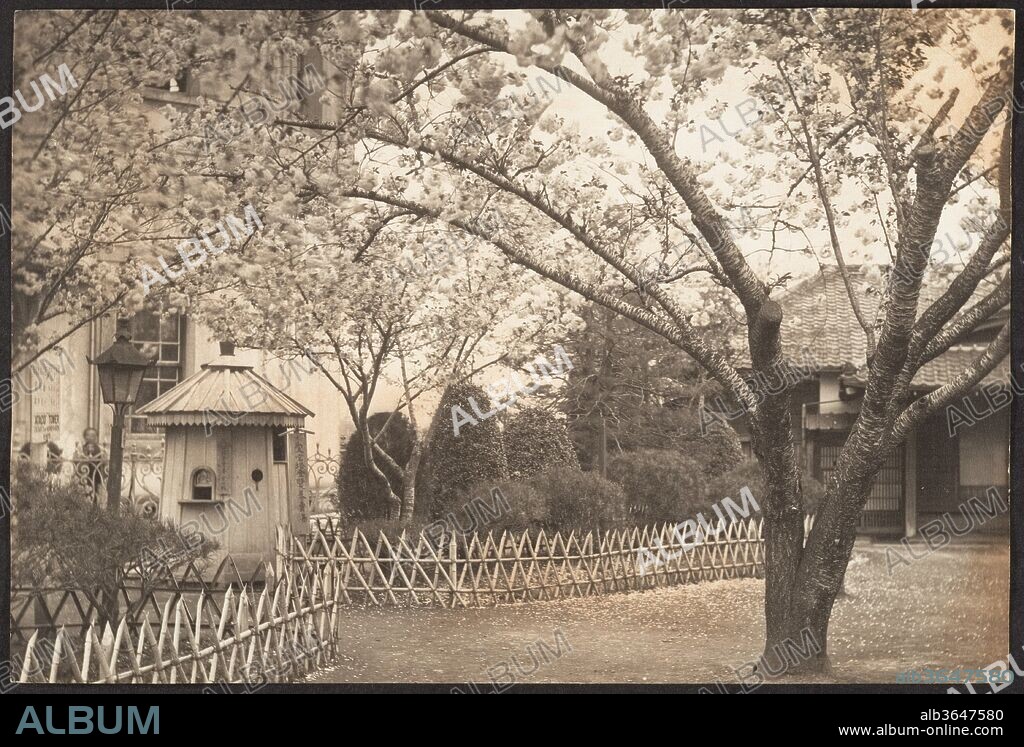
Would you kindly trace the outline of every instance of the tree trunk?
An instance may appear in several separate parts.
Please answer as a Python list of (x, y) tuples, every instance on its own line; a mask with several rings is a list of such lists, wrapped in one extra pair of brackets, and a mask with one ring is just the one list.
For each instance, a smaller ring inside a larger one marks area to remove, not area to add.
[(414, 438), (412, 450), (403, 473), (403, 491), (400, 521), (403, 526), (410, 524), (414, 516), (416, 499), (415, 488), (419, 470), (426, 452), (432, 440), (440, 419), (440, 412), (435, 412), (431, 419), (427, 432), (420, 438), (414, 415), (410, 406), (410, 426)]
[[(765, 494), (762, 498), (763, 536), (765, 555), (765, 609), (766, 631), (765, 656), (784, 642), (790, 626), (788, 617), (799, 566), (803, 555), (804, 524), (799, 467), (792, 424), (791, 392), (787, 386), (772, 390), (762, 382), (754, 393), (754, 406), (750, 416), (753, 451), (762, 468)], [(749, 344), (752, 362), (758, 372), (785, 383), (787, 364), (783, 354), (779, 335), (782, 319), (782, 310), (778, 303), (769, 299), (764, 301), (749, 323)]]
[(432, 440), (440, 415), (437, 411), (431, 418), (427, 433), (421, 436), (419, 432), (412, 395), (406, 368), (406, 362), (403, 350), (398, 346), (404, 393), (413, 441), (412, 450), (403, 471), (403, 493), (400, 507), (399, 518), (401, 526), (408, 526), (413, 520), (416, 500), (415, 489), (418, 472), (422, 459), (424, 451)]
[(834, 474), (816, 514), (814, 526), (808, 538), (793, 591), (786, 623), (786, 636), (799, 640), (804, 631), (809, 631), (821, 649), (817, 656), (793, 666), (789, 671), (828, 671), (827, 640), (828, 623), (834, 603), (841, 590), (855, 541), (857, 523), (886, 452), (892, 446), (880, 436), (884, 428), (872, 418), (858, 423), (843, 449)]
[(789, 628), (788, 617), (794, 585), (803, 550), (804, 528), (800, 481), (788, 396), (782, 395), (765, 402), (752, 417), (752, 447), (764, 473), (765, 495), (757, 497), (762, 500), (765, 573), (766, 653), (783, 641)]
[[(400, 510), (400, 524), (407, 527), (412, 521), (415, 509), (415, 487), (416, 479), (423, 452), (423, 439), (415, 437), (412, 449), (404, 471), (403, 493)], [(416, 434), (415, 426), (412, 433)]]
[(366, 418), (363, 416), (359, 425), (363, 438), (364, 461), (367, 468), (379, 484), (386, 503), (387, 518), (397, 518), (400, 514), (401, 498), (395, 494), (390, 481), (377, 463), (374, 457), (372, 444), (373, 438)]

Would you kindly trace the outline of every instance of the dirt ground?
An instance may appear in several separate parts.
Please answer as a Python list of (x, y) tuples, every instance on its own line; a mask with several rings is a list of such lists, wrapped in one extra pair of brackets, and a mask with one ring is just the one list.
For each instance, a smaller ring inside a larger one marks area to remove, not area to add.
[[(714, 582), (649, 591), (481, 609), (442, 609), (346, 608), (341, 656), (333, 667), (310, 677), (309, 682), (431, 682), (474, 683), (482, 693), (508, 682), (639, 683), (737, 682), (734, 671), (758, 656), (763, 638), (763, 581), (752, 579)], [(816, 682), (894, 683), (897, 672), (911, 669), (982, 668), (1007, 656), (1009, 554), (1006, 540), (954, 545), (887, 572), (886, 547), (906, 553), (900, 545), (859, 543), (847, 575), (846, 594), (837, 601), (831, 624), (829, 646), (834, 676)], [(919, 556), (925, 546), (914, 545)]]

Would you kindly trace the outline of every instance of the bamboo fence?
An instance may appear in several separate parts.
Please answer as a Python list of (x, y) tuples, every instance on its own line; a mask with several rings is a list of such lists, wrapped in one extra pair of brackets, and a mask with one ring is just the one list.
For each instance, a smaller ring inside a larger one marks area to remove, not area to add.
[[(126, 568), (117, 590), (118, 600), (130, 627), (137, 626), (143, 614), (148, 611), (155, 617), (160, 617), (165, 602), (170, 598), (175, 602), (182, 596), (195, 596), (202, 591), (218, 616), (221, 612), (219, 599), (230, 585), (261, 588), (275, 570), (263, 562), (243, 575), (229, 555), (215, 567), (210, 567), (204, 562), (193, 561), (173, 570), (165, 566), (145, 571), (139, 563)], [(53, 637), (61, 626), (81, 637), (102, 614), (101, 589), (73, 588), (54, 586), (12, 587), (10, 612), (12, 643), (24, 644), (35, 630), (45, 637)]]
[(205, 589), (193, 599), (186, 595), (168, 599), (154, 621), (146, 611), (138, 624), (123, 616), (114, 630), (108, 625), (100, 635), (94, 622), (81, 637), (61, 626), (51, 638), (34, 631), (14, 672), (17, 682), (125, 683), (167, 684), (184, 683), (244, 683), (254, 685), (292, 680), (325, 665), (336, 656), (339, 627), (337, 578), (329, 567), (305, 570), (299, 578), (286, 569), (279, 579), (267, 582), (259, 593), (250, 585), (229, 586), (215, 605)]
[[(294, 536), (289, 527), (279, 527), (276, 570), (267, 568), (264, 582), (232, 582), (221, 591), (204, 584), (196, 596), (182, 589), (180, 582), (159, 608), (155, 594), (146, 595), (113, 627), (98, 633), (94, 607), (81, 625), (36, 625), (14, 670), (19, 682), (134, 683), (243, 683), (250, 685), (289, 681), (322, 667), (336, 657), (341, 633), (339, 608), (345, 605), (478, 607), (640, 590), (715, 580), (762, 577), (764, 568), (762, 519), (719, 523), (697, 542), (670, 525), (584, 533), (538, 532), (450, 535), (437, 545), (422, 534), (412, 538), (404, 532), (392, 541), (381, 531), (373, 542), (357, 529), (346, 541), (332, 524), (318, 523), (304, 539)], [(807, 517), (805, 535), (813, 521)]]
[[(639, 590), (716, 580), (764, 576), (763, 520), (753, 518), (734, 522), (722, 522), (697, 544), (670, 524), (597, 533), (526, 532), (460, 536), (453, 534), (438, 544), (421, 534), (412, 538), (404, 532), (392, 540), (381, 531), (373, 541), (357, 529), (345, 540), (332, 523), (317, 523), (304, 541), (283, 529), (279, 533), (279, 566), (303, 574), (325, 566), (337, 571), (342, 604), (431, 605), (450, 607), (477, 607)], [(812, 518), (805, 519), (808, 532)]]

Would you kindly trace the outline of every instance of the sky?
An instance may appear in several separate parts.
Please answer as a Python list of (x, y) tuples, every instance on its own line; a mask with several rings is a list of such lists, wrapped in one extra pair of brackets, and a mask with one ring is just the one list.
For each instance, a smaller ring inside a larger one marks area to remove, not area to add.
[[(749, 123), (756, 119), (748, 78), (738, 69), (729, 69), (721, 83), (709, 89), (704, 99), (691, 108), (694, 125), (689, 132), (681, 131), (677, 140), (677, 154), (695, 163), (701, 183), (718, 184), (736, 171), (721, 156), (745, 151), (741, 142), (745, 121)], [(780, 229), (778, 247), (795, 251), (770, 257), (766, 251), (751, 252), (747, 259), (758, 272), (789, 273), (797, 277), (815, 272), (820, 263), (834, 264), (826, 225), (823, 220), (817, 224), (804, 225), (801, 233)], [(612, 125), (604, 106), (565, 82), (533, 67), (528, 77), (528, 88), (552, 99), (548, 109), (579, 128), (580, 135), (606, 139)], [(981, 94), (980, 81), (974, 71), (964, 69), (948, 48), (932, 49), (928, 64), (913, 82), (931, 80), (941, 66), (947, 69), (940, 85), (948, 90), (960, 88), (960, 96), (940, 134), (961, 123)], [(880, 234), (868, 225), (869, 214), (859, 224), (855, 220), (840, 236), (847, 263), (873, 262), (889, 263), (890, 257)], [(976, 243), (980, 235), (972, 235), (960, 225), (967, 213), (963, 205), (948, 206), (936, 237), (951, 260), (958, 263)], [(994, 18), (975, 30), (971, 42), (978, 50), (978, 66), (996, 57), (1003, 48), (1012, 46), (1013, 39)], [(837, 210), (863, 197), (863, 185), (853, 181), (843, 184), (837, 202)], [(617, 152), (633, 159), (651, 161), (641, 145), (630, 145), (622, 140), (610, 144)], [(993, 128), (975, 158), (986, 162), (997, 147), (1002, 128)], [(624, 51), (614, 59), (603, 58), (608, 66), (624, 70), (641, 63)], [(980, 196), (992, 201), (996, 191), (981, 181), (964, 190), (964, 196)], [(785, 195), (789, 182), (762, 183), (762, 194)], [(521, 26), (526, 16), (520, 11), (502, 12), (513, 28)], [(937, 111), (941, 101), (922, 98), (920, 108), (929, 115)], [(740, 243), (745, 250), (761, 248), (765, 242), (744, 238)], [(762, 154), (749, 149), (744, 152), (754, 167)], [(742, 219), (736, 212), (730, 213), (718, 202), (716, 206), (736, 222)], [(799, 252), (809, 241), (817, 253), (812, 255)], [(883, 207), (888, 203), (885, 192), (878, 195)], [(907, 10), (907, 14), (937, 12), (926, 10)], [(567, 64), (583, 72), (581, 66), (574, 60)], [(789, 150), (789, 143), (779, 143), (779, 149)], [(867, 234), (863, 245), (858, 229)], [(969, 250), (966, 254), (958, 253), (957, 248)], [(941, 254), (936, 244), (934, 255)], [(657, 112), (657, 103), (649, 109)]]

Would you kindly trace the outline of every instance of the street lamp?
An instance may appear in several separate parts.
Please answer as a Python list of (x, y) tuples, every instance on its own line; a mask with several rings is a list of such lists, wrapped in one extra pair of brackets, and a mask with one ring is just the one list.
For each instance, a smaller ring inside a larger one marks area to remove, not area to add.
[(124, 418), (128, 408), (136, 402), (144, 373), (155, 361), (146, 357), (131, 343), (127, 319), (119, 318), (116, 325), (115, 342), (90, 362), (97, 367), (103, 401), (113, 407), (108, 478), (107, 510), (115, 512), (119, 510), (122, 474)]

